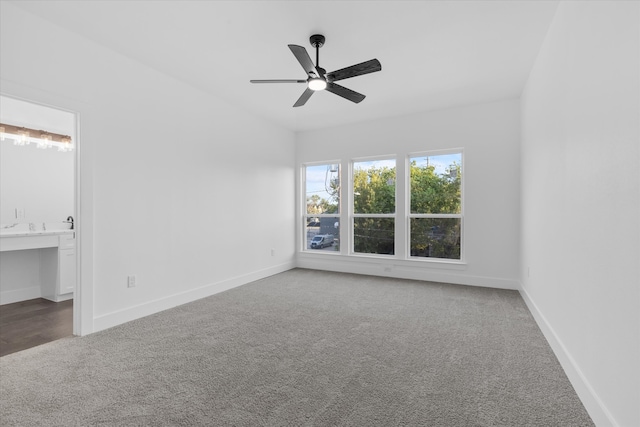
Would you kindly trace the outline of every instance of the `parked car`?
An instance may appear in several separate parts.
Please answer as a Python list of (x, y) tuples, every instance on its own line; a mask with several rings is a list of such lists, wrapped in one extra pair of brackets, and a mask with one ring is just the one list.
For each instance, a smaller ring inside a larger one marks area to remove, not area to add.
[(327, 234), (323, 235), (315, 235), (311, 241), (311, 248), (314, 249), (320, 249), (325, 247), (332, 246), (334, 243), (334, 236), (331, 234)]

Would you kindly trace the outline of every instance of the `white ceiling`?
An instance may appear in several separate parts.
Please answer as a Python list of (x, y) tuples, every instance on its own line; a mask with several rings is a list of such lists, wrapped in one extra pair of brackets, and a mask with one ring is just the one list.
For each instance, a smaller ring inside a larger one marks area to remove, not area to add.
[[(180, 1), (61, 1), (23, 1), (14, 2), (18, 6), (167, 74), (295, 131), (313, 129), (519, 96), (558, 5), (557, 1)], [(302, 108), (291, 107), (306, 87), (302, 84), (250, 84), (249, 79), (303, 79), (307, 76), (286, 45), (293, 44), (303, 45), (315, 60), (308, 36), (318, 33), (325, 35), (326, 43), (320, 50), (320, 65), (329, 72), (374, 58), (382, 62), (382, 71), (341, 81), (342, 85), (368, 96), (358, 105), (327, 92), (316, 93)]]

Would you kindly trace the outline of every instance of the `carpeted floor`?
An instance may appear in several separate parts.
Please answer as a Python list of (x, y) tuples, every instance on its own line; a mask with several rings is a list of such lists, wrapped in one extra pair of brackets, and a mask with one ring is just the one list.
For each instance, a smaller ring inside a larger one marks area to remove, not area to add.
[(157, 426), (161, 425), (246, 426), (585, 426), (594, 425), (518, 293), (510, 291), (296, 269), (82, 338), (68, 338), (0, 358), (0, 423), (4, 426)]

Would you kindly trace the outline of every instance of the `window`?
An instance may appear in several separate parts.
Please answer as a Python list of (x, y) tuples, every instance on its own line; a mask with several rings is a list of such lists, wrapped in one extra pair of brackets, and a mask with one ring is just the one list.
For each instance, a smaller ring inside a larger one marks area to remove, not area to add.
[[(464, 259), (463, 154), (461, 149), (433, 152), (403, 153), (383, 157), (351, 159), (348, 179), (349, 203), (343, 205), (340, 200), (348, 197), (342, 191), (341, 165), (346, 168), (347, 162), (331, 161), (304, 164), (301, 169), (303, 184), (302, 224), (303, 229), (302, 250), (312, 254), (368, 255), (383, 258), (411, 261), (425, 260), (455, 262)], [(347, 229), (340, 233), (340, 225), (346, 224)]]
[(410, 257), (426, 257), (461, 260), (462, 199), (461, 195), (462, 185), (462, 152), (457, 153), (409, 156), (409, 163), (410, 208), (409, 215)]
[(309, 165), (304, 166), (304, 174), (305, 200), (306, 205), (304, 217), (304, 250), (327, 252), (339, 252), (340, 198), (340, 167), (339, 162), (325, 164)]
[(354, 253), (363, 253), (393, 255), (395, 250), (396, 176), (396, 166), (395, 159), (381, 159), (383, 160), (354, 161), (352, 182), (353, 188), (353, 227), (352, 232)]

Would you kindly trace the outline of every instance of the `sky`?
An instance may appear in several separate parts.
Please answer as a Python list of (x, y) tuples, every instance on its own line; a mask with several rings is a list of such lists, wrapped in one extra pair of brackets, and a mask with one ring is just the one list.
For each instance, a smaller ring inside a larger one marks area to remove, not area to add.
[(306, 166), (306, 196), (309, 197), (315, 194), (327, 200), (331, 198), (330, 194), (326, 190), (329, 186), (331, 179), (339, 177), (339, 165), (331, 165), (326, 164), (322, 165)]
[[(329, 182), (333, 179), (339, 177), (339, 165), (324, 164), (322, 165), (311, 165), (306, 167), (306, 196), (309, 197), (315, 194), (329, 201), (331, 196), (326, 190), (329, 186)], [(435, 173), (441, 175), (446, 173), (446, 169), (453, 163), (462, 164), (462, 153), (449, 154), (411, 157), (410, 161), (415, 160), (418, 166), (426, 166), (428, 158), (429, 165), (435, 166)], [(386, 159), (384, 160), (360, 161), (354, 162), (354, 168), (367, 169), (373, 167), (387, 167), (391, 168), (395, 167), (396, 159)]]
[(446, 170), (451, 164), (456, 163), (461, 166), (462, 162), (462, 153), (453, 153), (455, 154), (450, 154), (431, 156), (421, 156), (411, 157), (410, 161), (416, 160), (417, 166), (423, 167), (427, 165), (427, 159), (429, 159), (429, 165), (435, 166), (435, 173), (438, 175), (442, 175), (446, 174)]

